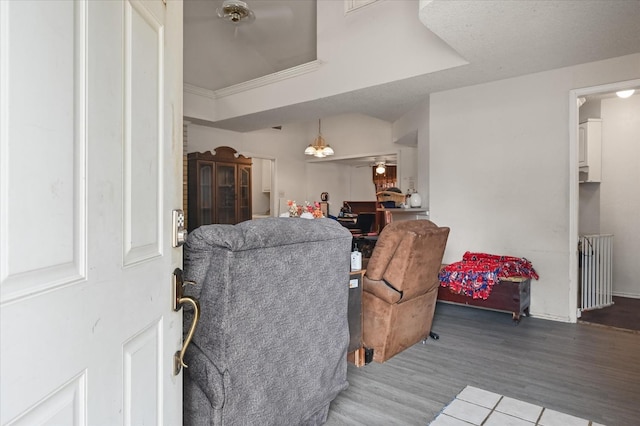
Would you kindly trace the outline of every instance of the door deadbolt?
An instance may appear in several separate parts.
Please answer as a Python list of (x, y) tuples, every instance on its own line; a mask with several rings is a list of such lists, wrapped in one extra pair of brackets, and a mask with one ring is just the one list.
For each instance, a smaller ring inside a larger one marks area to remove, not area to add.
[(172, 247), (179, 247), (183, 245), (186, 241), (187, 237), (187, 231), (185, 227), (184, 228), (185, 219), (183, 210), (179, 209), (172, 210)]

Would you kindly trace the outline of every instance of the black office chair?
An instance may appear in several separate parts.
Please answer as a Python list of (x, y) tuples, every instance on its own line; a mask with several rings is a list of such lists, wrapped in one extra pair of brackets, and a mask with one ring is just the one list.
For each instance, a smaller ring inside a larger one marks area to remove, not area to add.
[(373, 225), (375, 221), (376, 213), (367, 212), (363, 212), (358, 214), (355, 224), (353, 228), (349, 227), (351, 234), (360, 234), (365, 235), (371, 232)]

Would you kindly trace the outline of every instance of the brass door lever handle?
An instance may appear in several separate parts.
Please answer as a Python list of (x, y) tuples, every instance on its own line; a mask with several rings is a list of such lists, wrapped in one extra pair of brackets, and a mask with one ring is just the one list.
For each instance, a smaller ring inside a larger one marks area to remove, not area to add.
[(183, 367), (187, 368), (188, 367), (184, 360), (184, 356), (193, 336), (200, 317), (200, 308), (198, 300), (192, 297), (183, 295), (184, 284), (196, 284), (193, 282), (183, 280), (182, 269), (176, 268), (173, 273), (174, 305), (173, 307), (174, 311), (179, 311), (184, 304), (190, 304), (193, 308), (194, 312), (193, 321), (186, 337), (183, 342), (182, 348), (174, 354), (174, 375), (178, 375)]

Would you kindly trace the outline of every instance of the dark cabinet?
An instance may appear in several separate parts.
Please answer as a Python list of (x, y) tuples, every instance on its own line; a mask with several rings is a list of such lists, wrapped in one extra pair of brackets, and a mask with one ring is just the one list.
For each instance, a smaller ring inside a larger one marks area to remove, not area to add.
[(221, 224), (235, 224), (252, 218), (251, 196), (251, 159), (238, 154), (235, 150), (229, 147), (218, 147), (212, 152), (208, 151), (203, 153), (188, 153), (188, 230), (191, 231), (199, 226), (216, 223)]

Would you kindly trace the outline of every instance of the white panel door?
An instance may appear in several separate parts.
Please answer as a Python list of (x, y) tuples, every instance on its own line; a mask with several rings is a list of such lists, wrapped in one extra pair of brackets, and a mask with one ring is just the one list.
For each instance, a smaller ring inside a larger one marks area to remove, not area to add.
[(181, 375), (173, 375), (173, 354), (180, 348), (182, 331), (181, 314), (172, 311), (171, 272), (181, 264), (181, 249), (171, 247), (171, 211), (182, 204), (182, 5), (181, 1), (85, 0), (0, 0), (0, 328), (0, 424), (36, 425), (178, 425), (182, 422)]

